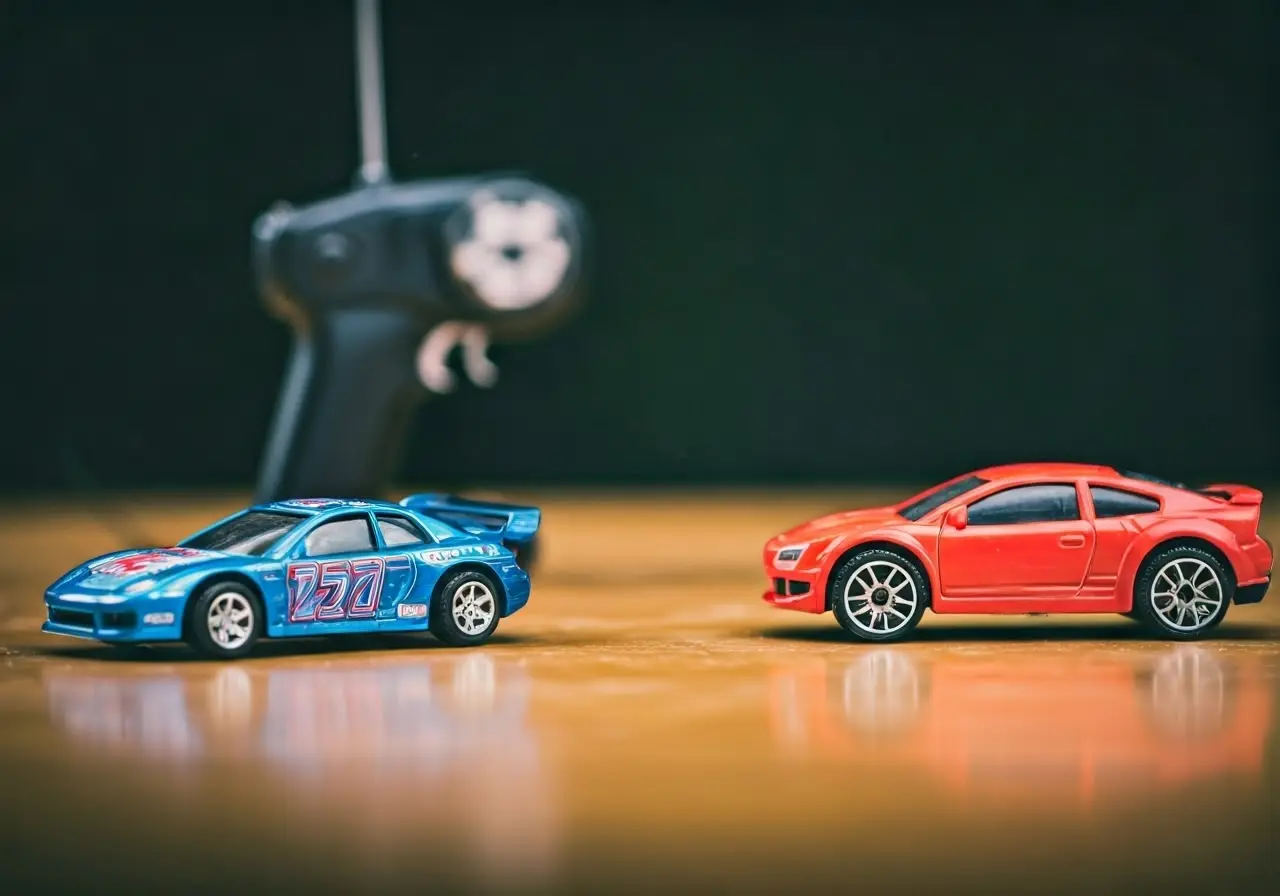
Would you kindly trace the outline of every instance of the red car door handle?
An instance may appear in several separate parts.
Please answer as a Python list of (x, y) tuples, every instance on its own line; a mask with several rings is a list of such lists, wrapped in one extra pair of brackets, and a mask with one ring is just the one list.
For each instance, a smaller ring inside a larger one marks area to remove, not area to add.
[(1085, 543), (1085, 538), (1081, 535), (1065, 535), (1059, 538), (1060, 545), (1064, 547), (1082, 547)]

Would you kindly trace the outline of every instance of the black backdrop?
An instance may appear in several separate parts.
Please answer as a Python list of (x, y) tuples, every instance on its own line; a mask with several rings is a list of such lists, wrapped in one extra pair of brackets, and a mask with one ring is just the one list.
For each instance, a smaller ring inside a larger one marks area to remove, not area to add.
[[(470, 19), (404, 0), (387, 0), (384, 16), (392, 171), (403, 179), (518, 166), (581, 197), (595, 216), (599, 277), (588, 309), (570, 326), (538, 344), (496, 348), (503, 380), (492, 393), (468, 388), (420, 413), (401, 477), (418, 482), (765, 482), (932, 478), (991, 461), (1044, 458), (1112, 460), (1170, 475), (1261, 480), (1276, 461), (1275, 162), (1268, 54), (1276, 36), (1267, 2), (1205, 4), (1200, 14), (1142, 13), (1063, 17), (1046, 12), (886, 15), (812, 14), (802, 5), (730, 16), (704, 4), (629, 6), (605, 13), (551, 6)], [(345, 189), (357, 165), (350, 4), (332, 0), (250, 15), (200, 3), (121, 12), (24, 7), (0, 17), (0, 88), (3, 106), (0, 256), (6, 300), (0, 355), (9, 424), (0, 447), (0, 490), (73, 486), (78, 462), (107, 486), (247, 485), (254, 476), (289, 347), (288, 332), (260, 308), (247, 267), (250, 221), (277, 198), (306, 202)]]

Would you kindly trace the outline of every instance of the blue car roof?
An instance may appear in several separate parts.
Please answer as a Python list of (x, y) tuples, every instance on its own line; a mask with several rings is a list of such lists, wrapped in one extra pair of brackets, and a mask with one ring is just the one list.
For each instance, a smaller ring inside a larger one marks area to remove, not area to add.
[(313, 514), (318, 514), (333, 510), (358, 509), (366, 510), (371, 509), (404, 510), (402, 506), (396, 503), (382, 500), (344, 499), (312, 498), (308, 499), (292, 499), (255, 505), (250, 509), (258, 510)]
[[(307, 499), (293, 499), (264, 503), (251, 506), (246, 510), (255, 511), (282, 512), (301, 516), (308, 519), (351, 510), (412, 512), (412, 509), (395, 502), (371, 499), (335, 499), (311, 498)], [(425, 521), (428, 531), (434, 539), (447, 539), (472, 537), (467, 530), (427, 515)]]

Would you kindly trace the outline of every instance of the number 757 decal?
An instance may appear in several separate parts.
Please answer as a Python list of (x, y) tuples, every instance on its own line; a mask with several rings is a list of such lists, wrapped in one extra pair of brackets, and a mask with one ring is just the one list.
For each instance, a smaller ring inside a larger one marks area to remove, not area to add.
[(302, 622), (356, 620), (375, 617), (384, 589), (387, 572), (410, 568), (412, 562), (407, 555), (386, 557), (371, 557), (320, 562), (302, 561), (290, 564), (286, 573), (290, 622)]

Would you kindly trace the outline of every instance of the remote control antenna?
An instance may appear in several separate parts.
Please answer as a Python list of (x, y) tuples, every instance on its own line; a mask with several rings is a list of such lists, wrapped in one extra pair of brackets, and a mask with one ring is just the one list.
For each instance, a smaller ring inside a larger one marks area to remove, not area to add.
[(367, 185), (382, 183), (389, 179), (386, 148), (386, 134), (382, 77), (382, 48), (381, 44), (379, 0), (355, 0), (356, 66), (362, 161), (358, 176), (360, 181)]

